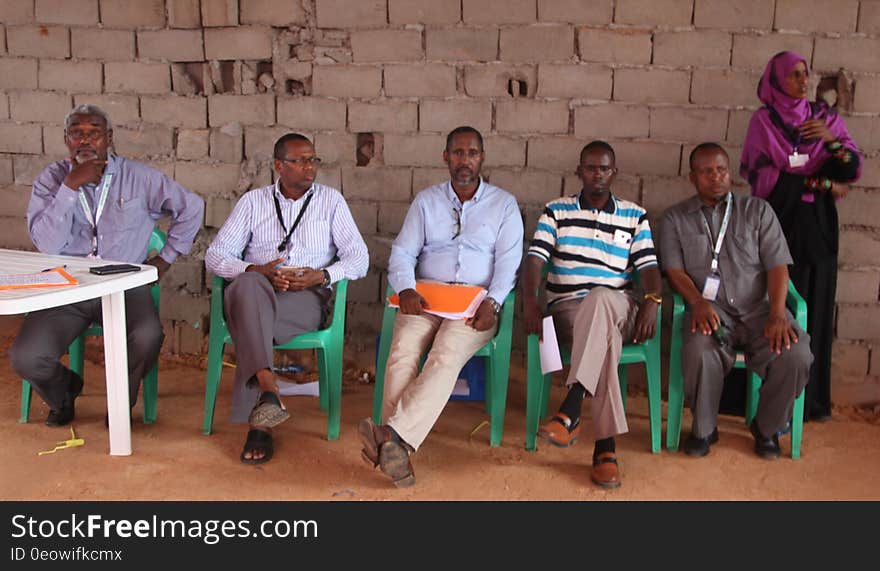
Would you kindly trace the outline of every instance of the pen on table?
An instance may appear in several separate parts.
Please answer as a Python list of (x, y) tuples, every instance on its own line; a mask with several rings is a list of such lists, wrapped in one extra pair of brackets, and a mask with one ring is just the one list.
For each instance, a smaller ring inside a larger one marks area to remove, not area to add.
[(66, 264), (65, 263), (64, 265), (51, 267), (41, 270), (41, 273), (52, 271), (59, 268), (64, 269), (68, 268)]

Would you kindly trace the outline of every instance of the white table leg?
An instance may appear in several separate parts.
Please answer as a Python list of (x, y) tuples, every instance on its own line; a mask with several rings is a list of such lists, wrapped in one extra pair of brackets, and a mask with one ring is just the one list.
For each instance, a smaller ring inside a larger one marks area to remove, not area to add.
[(125, 310), (124, 292), (122, 291), (102, 296), (103, 328), (107, 396), (108, 406), (110, 446), (110, 455), (131, 455), (130, 409)]

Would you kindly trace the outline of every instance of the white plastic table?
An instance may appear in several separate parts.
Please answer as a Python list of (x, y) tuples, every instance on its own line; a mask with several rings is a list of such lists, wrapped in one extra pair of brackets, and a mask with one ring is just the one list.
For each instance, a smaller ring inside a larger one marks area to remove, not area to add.
[(101, 276), (89, 273), (89, 267), (120, 262), (65, 256), (59, 256), (23, 251), (0, 249), (0, 274), (35, 273), (47, 268), (66, 265), (66, 271), (78, 281), (78, 285), (59, 287), (0, 290), (0, 315), (20, 314), (97, 298), (102, 299), (103, 326), (110, 448), (110, 455), (131, 455), (130, 411), (124, 291), (156, 281), (158, 276), (156, 267), (149, 265), (141, 265), (141, 271)]

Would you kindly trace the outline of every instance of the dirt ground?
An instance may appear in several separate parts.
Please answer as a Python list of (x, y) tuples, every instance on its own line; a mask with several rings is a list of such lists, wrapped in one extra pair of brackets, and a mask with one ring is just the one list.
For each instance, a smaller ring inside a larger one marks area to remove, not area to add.
[[(0, 338), (0, 438), (0, 496), (4, 500), (308, 500), (327, 501), (394, 500), (880, 500), (880, 416), (870, 411), (837, 408), (830, 422), (806, 424), (801, 460), (764, 461), (752, 453), (752, 440), (741, 418), (722, 416), (720, 423), (720, 441), (706, 458), (692, 459), (681, 453), (650, 454), (646, 397), (634, 393), (629, 400), (630, 433), (617, 439), (624, 486), (614, 491), (599, 490), (589, 482), (589, 466), (592, 444), (588, 433), (570, 450), (541, 445), (534, 454), (524, 451), (525, 384), (523, 370), (512, 369), (503, 444), (498, 448), (489, 447), (487, 425), (470, 434), (487, 417), (480, 402), (450, 402), (414, 461), (417, 486), (397, 491), (381, 473), (366, 466), (360, 459), (356, 423), (371, 412), (372, 384), (359, 383), (351, 374), (344, 384), (341, 435), (339, 441), (326, 441), (326, 419), (314, 397), (285, 397), (293, 418), (277, 429), (275, 456), (267, 465), (251, 466), (238, 462), (245, 429), (226, 423), (232, 372), (224, 369), (213, 436), (201, 435), (205, 371), (196, 364), (165, 358), (160, 362), (158, 420), (154, 425), (143, 425), (141, 403), (134, 409), (133, 456), (111, 458), (103, 421), (105, 414), (104, 373), (94, 349), (88, 353), (85, 391), (77, 402), (76, 433), (86, 445), (42, 456), (36, 454), (69, 437), (69, 428), (45, 427), (46, 405), (35, 395), (29, 424), (18, 424), (20, 383), (8, 365), (9, 336)], [(563, 396), (563, 389), (554, 386), (550, 404), (554, 409)], [(782, 439), (783, 453), (789, 453), (789, 438)]]

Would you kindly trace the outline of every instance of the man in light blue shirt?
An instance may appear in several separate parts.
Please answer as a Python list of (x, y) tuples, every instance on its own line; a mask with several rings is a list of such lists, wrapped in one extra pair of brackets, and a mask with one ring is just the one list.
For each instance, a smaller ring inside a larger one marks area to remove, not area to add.
[[(143, 164), (109, 153), (113, 138), (112, 124), (104, 111), (94, 105), (79, 105), (66, 116), (64, 140), (71, 157), (48, 165), (35, 180), (27, 212), (28, 229), (34, 245), (43, 253), (91, 257), (130, 263), (145, 263), (156, 266), (160, 279), (179, 255), (189, 253), (203, 220), (204, 201), (162, 173)], [(29, 382), (51, 409), (45, 423), (53, 427), (67, 424), (75, 418), (74, 402), (83, 387), (83, 379), (58, 361), (70, 344), (93, 322), (101, 323), (101, 299), (96, 299), (31, 313), (26, 318), (10, 352), (10, 361), (14, 370)], [(130, 404), (135, 405), (140, 380), (156, 361), (164, 338), (159, 316), (147, 285), (125, 292), (126, 326), (128, 345)], [(155, 223), (165, 215), (171, 218), (165, 246), (155, 256), (144, 262)]]
[[(475, 128), (465, 126), (454, 129), (448, 136), (443, 156), (452, 179), (424, 190), (417, 195), (393, 244), (389, 264), (389, 283), (400, 299), (385, 377), (383, 401), (383, 425), (377, 427), (370, 418), (360, 421), (359, 430), (363, 445), (362, 456), (371, 465), (379, 467), (399, 487), (414, 485), (415, 479), (409, 455), (421, 445), (448, 401), (462, 366), (495, 334), (501, 305), (514, 286), (522, 254), (523, 222), (515, 198), (509, 193), (484, 181), (479, 174), (485, 157), (482, 136)], [(483, 286), (489, 293), (472, 318), (464, 320), (447, 319), (425, 312), (429, 305), (415, 289), (417, 279)], [(418, 363), (430, 344), (431, 348), (421, 374)]]

